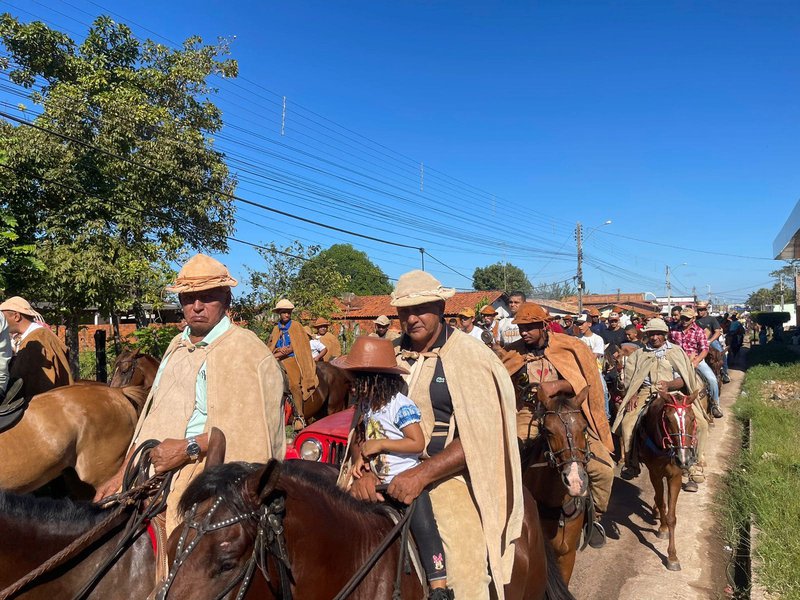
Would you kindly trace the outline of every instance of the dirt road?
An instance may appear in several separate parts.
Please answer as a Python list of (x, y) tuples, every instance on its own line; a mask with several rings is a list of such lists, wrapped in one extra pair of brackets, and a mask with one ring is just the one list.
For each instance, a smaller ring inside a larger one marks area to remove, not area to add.
[(725, 567), (729, 558), (720, 535), (719, 513), (714, 501), (727, 465), (727, 457), (735, 450), (740, 439), (737, 425), (730, 410), (739, 392), (744, 375), (741, 364), (735, 363), (730, 372), (731, 383), (724, 385), (720, 401), (726, 416), (716, 420), (710, 431), (707, 454), (706, 481), (697, 493), (681, 492), (678, 502), (676, 549), (683, 568), (679, 573), (666, 570), (666, 552), (668, 541), (656, 538), (656, 526), (650, 510), (653, 500), (653, 491), (645, 466), (638, 478), (629, 482), (617, 477), (614, 483), (609, 511), (604, 520), (609, 536), (606, 546), (598, 550), (590, 548), (579, 554), (570, 588), (578, 600), (667, 600), (718, 599), (725, 598)]

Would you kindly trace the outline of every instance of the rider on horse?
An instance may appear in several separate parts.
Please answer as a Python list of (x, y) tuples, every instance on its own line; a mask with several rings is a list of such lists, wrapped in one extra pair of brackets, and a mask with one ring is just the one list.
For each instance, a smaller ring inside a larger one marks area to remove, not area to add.
[[(588, 474), (598, 522), (607, 509), (614, 477), (611, 454), (614, 448), (605, 411), (603, 391), (596, 360), (590, 349), (577, 338), (562, 334), (554, 334), (544, 329), (549, 316), (541, 306), (533, 303), (524, 303), (518, 311), (514, 321), (519, 327), (521, 339), (505, 347), (505, 352), (516, 352), (523, 356), (526, 362), (532, 394), (518, 402), (516, 423), (520, 449), (523, 454), (529, 452), (538, 433), (535, 411), (536, 392), (542, 384), (546, 384), (545, 389), (553, 395), (559, 393), (576, 394), (586, 386), (590, 386), (589, 398), (582, 408), (589, 425), (588, 432), (589, 450), (600, 460), (590, 460), (586, 467)], [(595, 546), (602, 546), (604, 542), (601, 527), (595, 527), (591, 542)]]
[(67, 357), (67, 349), (63, 342), (44, 325), (41, 315), (32, 308), (28, 301), (16, 295), (0, 304), (0, 308), (8, 324), (9, 333), (16, 336), (15, 345), (15, 355), (11, 362), (8, 380), (22, 379), (22, 395), (29, 399), (36, 395), (58, 387), (72, 384), (73, 380)]
[(272, 311), (277, 313), (279, 319), (270, 336), (268, 346), (285, 371), (288, 379), (289, 388), (296, 406), (302, 411), (303, 403), (311, 397), (318, 384), (316, 368), (307, 336), (300, 322), (292, 319), (292, 312), (295, 306), (287, 299), (280, 299)]
[(315, 338), (323, 344), (327, 350), (322, 360), (329, 362), (341, 355), (341, 345), (336, 335), (329, 330), (331, 324), (328, 319), (319, 316), (311, 327), (316, 331)]
[[(421, 464), (395, 476), (388, 489), (390, 495), (408, 504), (424, 489), (428, 489), (448, 560), (448, 583), (457, 598), (465, 600), (489, 600), (491, 587), (497, 600), (504, 599), (504, 584), (510, 581), (516, 539), (520, 536), (523, 516), (523, 497), (518, 449), (514, 444), (514, 393), (512, 384), (500, 360), (484, 345), (446, 324), (443, 317), (446, 299), (454, 296), (454, 289), (443, 288), (438, 280), (423, 271), (412, 271), (401, 276), (392, 295), (392, 305), (397, 307), (405, 333), (396, 343), (397, 363), (409, 369), (411, 374), (404, 376), (408, 390), (403, 392), (420, 407), (426, 449)], [(375, 500), (377, 478), (369, 473), (352, 483), (351, 494), (364, 500)]]
[[(669, 327), (662, 319), (656, 318), (648, 322), (643, 331), (646, 337), (646, 345), (632, 353), (626, 360), (624, 380), (626, 389), (621, 405), (624, 409), (619, 411), (612, 427), (613, 431), (620, 435), (625, 453), (625, 465), (620, 473), (623, 479), (630, 480), (639, 475), (640, 469), (633, 445), (636, 425), (640, 416), (650, 401), (659, 391), (666, 392), (681, 391), (686, 394), (691, 394), (700, 386), (691, 360), (679, 345), (668, 342)], [(699, 461), (703, 459), (704, 446), (708, 431), (708, 423), (702, 410), (695, 402), (693, 409), (696, 416), (698, 444), (697, 453)], [(696, 481), (690, 480), (686, 491), (697, 491)]]
[[(271, 458), (283, 459), (285, 452), (285, 436), (281, 409), (283, 380), (278, 363), (263, 343), (255, 334), (232, 323), (225, 313), (232, 302), (231, 287), (238, 285), (223, 264), (206, 255), (197, 254), (183, 266), (174, 284), (166, 290), (178, 293), (188, 327), (172, 340), (164, 355), (149, 396), (135, 430), (131, 450), (146, 440), (155, 439), (162, 442), (151, 451), (150, 457), (156, 473), (180, 468), (174, 477), (166, 518), (167, 534), (181, 522), (177, 500), (190, 481), (202, 471), (211, 429), (216, 426), (227, 436), (226, 460), (264, 462)], [(119, 472), (97, 491), (96, 499), (102, 498), (119, 488), (130, 453)]]

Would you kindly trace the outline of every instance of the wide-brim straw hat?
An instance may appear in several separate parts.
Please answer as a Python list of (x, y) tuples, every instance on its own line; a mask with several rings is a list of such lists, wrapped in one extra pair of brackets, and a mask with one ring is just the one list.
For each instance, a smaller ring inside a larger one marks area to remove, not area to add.
[(537, 304), (529, 302), (524, 302), (518, 310), (512, 323), (517, 324), (523, 324), (544, 323), (550, 321), (550, 315), (544, 308)]
[(440, 281), (425, 271), (414, 270), (402, 275), (398, 280), (395, 289), (391, 294), (391, 305), (397, 307), (405, 307), (418, 305), (436, 301), (444, 301), (455, 294), (455, 289), (443, 287)]
[(166, 287), (167, 292), (179, 293), (194, 292), (223, 287), (234, 287), (238, 285), (238, 281), (231, 276), (225, 265), (213, 258), (202, 253), (198, 253), (187, 261), (181, 269), (174, 283)]
[(43, 321), (42, 317), (30, 304), (27, 300), (19, 296), (14, 296), (0, 303), (0, 311), (4, 310), (13, 311), (33, 318), (34, 320)]
[(397, 364), (393, 342), (384, 338), (360, 336), (355, 341), (349, 354), (334, 359), (331, 363), (338, 367), (349, 371), (381, 373), (403, 375), (411, 372), (405, 367)]
[(295, 307), (293, 303), (285, 298), (278, 301), (273, 309), (273, 312), (278, 312), (283, 310), (287, 310), (292, 311)]
[(318, 317), (311, 327), (316, 328), (318, 328), (324, 326), (330, 326), (331, 324), (328, 320), (322, 317)]
[(647, 324), (644, 326), (643, 331), (644, 333), (657, 332), (668, 334), (669, 332), (669, 328), (663, 319), (658, 318), (654, 318), (649, 320)]

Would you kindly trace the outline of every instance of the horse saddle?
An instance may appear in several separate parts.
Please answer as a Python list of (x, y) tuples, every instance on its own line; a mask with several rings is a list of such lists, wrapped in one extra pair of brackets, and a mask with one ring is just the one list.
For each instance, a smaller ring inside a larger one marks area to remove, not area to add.
[(4, 397), (0, 401), (0, 433), (14, 426), (22, 417), (28, 405), (28, 399), (24, 397), (18, 397), (22, 391), (23, 383), (23, 379), (15, 379), (9, 386)]

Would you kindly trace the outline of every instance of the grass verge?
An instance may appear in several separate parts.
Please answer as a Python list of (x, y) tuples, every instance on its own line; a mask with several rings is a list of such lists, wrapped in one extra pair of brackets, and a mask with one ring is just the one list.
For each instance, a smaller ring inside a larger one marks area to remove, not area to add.
[(739, 527), (752, 516), (761, 533), (754, 545), (759, 583), (766, 590), (785, 600), (800, 600), (800, 355), (779, 344), (755, 347), (748, 353), (748, 369), (742, 392), (734, 408), (736, 416), (744, 423), (750, 420), (752, 435), (749, 450), (743, 449), (732, 461), (724, 490), (728, 539), (732, 546), (737, 547)]

